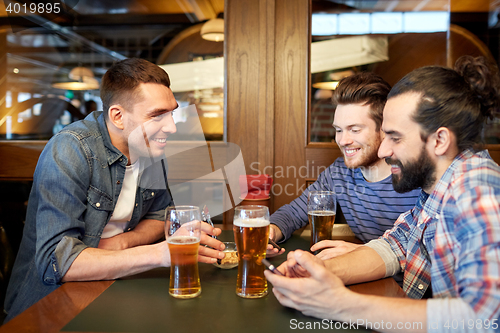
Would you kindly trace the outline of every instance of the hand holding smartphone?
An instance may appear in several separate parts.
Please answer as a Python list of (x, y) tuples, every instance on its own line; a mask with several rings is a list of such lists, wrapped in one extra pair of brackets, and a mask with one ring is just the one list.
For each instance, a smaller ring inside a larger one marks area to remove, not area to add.
[(282, 276), (284, 276), (279, 270), (266, 259), (262, 259), (262, 263), (271, 271), (275, 274)]

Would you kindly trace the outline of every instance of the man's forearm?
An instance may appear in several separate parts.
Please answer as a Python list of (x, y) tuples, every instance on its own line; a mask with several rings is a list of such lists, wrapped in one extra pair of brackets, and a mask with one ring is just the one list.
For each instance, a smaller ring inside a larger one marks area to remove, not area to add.
[(132, 230), (128, 232), (122, 234), (125, 238), (129, 248), (141, 245), (151, 244), (155, 242), (164, 237), (165, 233), (164, 229), (165, 223), (164, 221), (155, 220), (149, 219), (141, 220), (138, 225)]
[(139, 223), (133, 230), (119, 234), (109, 238), (105, 238), (101, 239), (98, 247), (101, 249), (114, 250), (121, 250), (138, 246), (151, 244), (161, 239), (164, 235), (164, 222), (150, 219), (146, 219), (139, 222)]
[(338, 257), (326, 260), (325, 265), (328, 269), (340, 278), (346, 285), (370, 281), (377, 280), (385, 277), (386, 269), (384, 261), (376, 251), (366, 246), (361, 246), (355, 250)]
[(63, 278), (62, 282), (75, 281), (82, 281), (105, 280), (114, 279), (143, 272), (161, 266), (168, 266), (170, 262), (170, 256), (166, 242), (156, 244), (136, 247), (123, 250), (114, 251), (92, 248), (87, 248), (81, 252), (73, 262)]

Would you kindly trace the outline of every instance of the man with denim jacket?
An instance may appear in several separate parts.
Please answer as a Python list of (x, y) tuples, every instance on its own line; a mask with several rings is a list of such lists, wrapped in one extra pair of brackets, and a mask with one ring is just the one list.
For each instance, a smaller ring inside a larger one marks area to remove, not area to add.
[[(168, 187), (163, 156), (167, 137), (177, 131), (171, 114), (178, 106), (171, 90), (168, 74), (156, 65), (141, 59), (126, 59), (112, 66), (102, 79), (101, 96), (105, 112), (93, 112), (83, 120), (67, 126), (48, 142), (39, 159), (29, 200), (23, 237), (8, 288), (5, 302), (6, 322), (17, 315), (67, 281), (108, 280), (170, 265), (170, 255), (166, 241), (158, 242), (164, 235), (165, 208), (173, 203)], [(221, 231), (204, 223), (201, 242), (215, 249), (200, 247), (200, 262), (212, 263), (225, 256), (221, 251), (225, 245), (206, 234), (217, 235)]]

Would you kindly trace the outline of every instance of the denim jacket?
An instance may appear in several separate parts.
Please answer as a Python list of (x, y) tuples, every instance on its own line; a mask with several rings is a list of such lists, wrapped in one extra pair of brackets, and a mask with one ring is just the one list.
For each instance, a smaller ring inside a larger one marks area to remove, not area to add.
[[(8, 314), (6, 321), (11, 319), (54, 290), (61, 284), (61, 280), (81, 251), (88, 247), (97, 247), (103, 230), (111, 216), (120, 193), (128, 160), (117, 148), (112, 145), (102, 112), (93, 112), (83, 120), (67, 126), (49, 141), (41, 154), (35, 171), (33, 185), (30, 194), (22, 240), (6, 295), (5, 309)], [(143, 218), (164, 220), (165, 208), (172, 203), (166, 179), (166, 170), (156, 161), (141, 174), (132, 217), (126, 226), (125, 232), (132, 230)], [(156, 176), (148, 175), (148, 171), (155, 170)]]

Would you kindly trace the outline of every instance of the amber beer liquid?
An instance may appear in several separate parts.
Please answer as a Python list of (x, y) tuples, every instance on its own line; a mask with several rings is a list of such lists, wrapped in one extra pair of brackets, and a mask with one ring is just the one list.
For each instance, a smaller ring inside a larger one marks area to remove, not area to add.
[(167, 239), (171, 257), (169, 293), (172, 296), (178, 298), (192, 298), (198, 296), (201, 292), (201, 287), (198, 268), (198, 256), (199, 240), (197, 237), (187, 236), (173, 236)]
[(331, 240), (333, 227), (335, 220), (335, 212), (331, 211), (308, 211), (308, 217), (311, 228), (311, 246), (318, 242), (322, 240)]
[(269, 235), (269, 221), (264, 219), (254, 218), (256, 219), (236, 219), (233, 223), (233, 230), (238, 253), (238, 257), (239, 261), (236, 292), (238, 296), (245, 298), (257, 298), (265, 296), (268, 292), (267, 281), (264, 275), (265, 266), (260, 262), (265, 258)]

